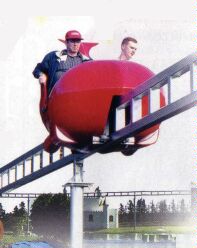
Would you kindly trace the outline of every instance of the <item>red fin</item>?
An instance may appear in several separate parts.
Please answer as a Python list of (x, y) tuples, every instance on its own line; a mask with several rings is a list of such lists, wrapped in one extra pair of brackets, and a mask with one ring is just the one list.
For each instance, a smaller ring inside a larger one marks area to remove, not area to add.
[(89, 58), (91, 58), (89, 54), (90, 51), (92, 47), (96, 46), (97, 44), (98, 46), (98, 43), (88, 42), (82, 42), (80, 46), (80, 50), (79, 48), (80, 53), (88, 57)]

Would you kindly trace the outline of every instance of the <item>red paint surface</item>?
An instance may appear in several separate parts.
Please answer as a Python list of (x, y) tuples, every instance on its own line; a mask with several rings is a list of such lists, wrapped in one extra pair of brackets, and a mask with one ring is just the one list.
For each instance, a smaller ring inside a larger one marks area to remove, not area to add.
[[(70, 70), (62, 76), (62, 77), (56, 84), (50, 95), (48, 103), (48, 122), (51, 122), (50, 126), (57, 126), (62, 132), (66, 136), (78, 143), (83, 144), (90, 142), (93, 136), (97, 136), (102, 135), (107, 122), (107, 120), (113, 96), (118, 95), (124, 95), (141, 84), (154, 75), (149, 69), (137, 63), (124, 61), (109, 61), (92, 61), (81, 64)], [(138, 140), (159, 128), (158, 125), (150, 129), (144, 131), (138, 135)], [(147, 99), (144, 99), (142, 112), (145, 116), (147, 112)], [(162, 97), (162, 104), (165, 104), (164, 97)]]

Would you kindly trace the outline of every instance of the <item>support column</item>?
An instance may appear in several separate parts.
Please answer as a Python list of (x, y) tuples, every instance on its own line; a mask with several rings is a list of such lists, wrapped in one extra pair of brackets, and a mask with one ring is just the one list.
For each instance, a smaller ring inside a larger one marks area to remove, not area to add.
[(70, 186), (71, 198), (70, 213), (70, 217), (71, 235), (70, 240), (71, 244), (71, 248), (82, 248), (83, 246), (83, 195), (84, 187), (87, 187), (91, 185), (91, 184), (83, 182), (83, 161), (79, 161), (75, 160), (73, 166), (73, 177), (71, 181), (72, 182), (67, 183), (66, 186)]
[(136, 196), (134, 192), (134, 231), (136, 228)]
[(82, 248), (83, 246), (83, 189), (82, 185), (80, 185), (83, 181), (83, 161), (74, 161), (73, 169), (74, 183), (71, 187), (71, 237), (71, 248)]
[(27, 219), (27, 233), (29, 236), (30, 232), (30, 198), (28, 194), (27, 205), (27, 216), (28, 214)]

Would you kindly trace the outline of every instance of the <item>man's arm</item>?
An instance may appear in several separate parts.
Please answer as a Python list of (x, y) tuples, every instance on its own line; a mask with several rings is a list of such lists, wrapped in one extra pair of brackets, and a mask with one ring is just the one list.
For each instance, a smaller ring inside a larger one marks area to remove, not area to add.
[(42, 79), (44, 74), (46, 77), (48, 74), (50, 64), (50, 60), (52, 55), (52, 51), (51, 53), (47, 54), (42, 61), (42, 62), (37, 64), (32, 73), (33, 73), (34, 77), (38, 79), (41, 77)]
[(46, 86), (47, 81), (49, 68), (50, 64), (50, 60), (52, 55), (52, 51), (51, 53), (47, 54), (44, 58), (41, 63), (38, 63), (34, 69), (35, 70), (31, 73), (33, 73), (34, 77), (38, 79), (40, 84), (45, 84)]
[(48, 70), (47, 69), (44, 62), (43, 63), (44, 59), (42, 62), (37, 64), (32, 73), (33, 73), (33, 74), (35, 78), (39, 78), (41, 74), (44, 74), (42, 73), (46, 74)]

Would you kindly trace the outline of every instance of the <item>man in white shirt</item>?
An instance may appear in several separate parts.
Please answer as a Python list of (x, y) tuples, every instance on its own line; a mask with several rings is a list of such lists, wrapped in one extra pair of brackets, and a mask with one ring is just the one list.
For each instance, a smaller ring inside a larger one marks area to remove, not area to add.
[(121, 45), (121, 53), (119, 57), (119, 60), (129, 60), (135, 55), (137, 48), (137, 40), (131, 37), (127, 37), (123, 39)]
[[(122, 40), (121, 47), (121, 53), (119, 57), (119, 60), (125, 61), (129, 61), (135, 54), (137, 50), (137, 43), (138, 43), (136, 39), (131, 37), (126, 37)], [(157, 141), (159, 133), (159, 130), (156, 130), (156, 131), (148, 135), (143, 138), (135, 137), (135, 140), (133, 144), (144, 146), (147, 146), (153, 144)], [(128, 154), (127, 154), (127, 150), (124, 151), (124, 155), (130, 155), (129, 151), (131, 150), (132, 153), (132, 149), (130, 148), (128, 148)]]

